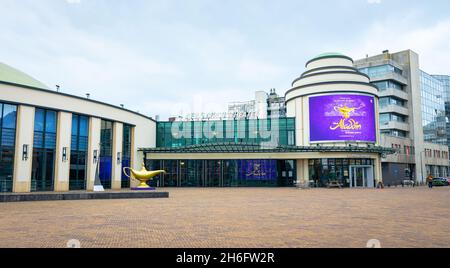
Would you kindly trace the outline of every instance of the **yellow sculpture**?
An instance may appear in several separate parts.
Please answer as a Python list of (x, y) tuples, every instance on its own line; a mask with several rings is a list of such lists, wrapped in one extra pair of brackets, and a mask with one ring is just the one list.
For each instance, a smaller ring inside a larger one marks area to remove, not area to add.
[(145, 164), (143, 163), (140, 171), (137, 171), (132, 168), (128, 167), (124, 167), (123, 170), (124, 174), (129, 178), (131, 178), (131, 176), (127, 174), (126, 170), (130, 170), (131, 173), (134, 177), (136, 179), (140, 182), (139, 186), (136, 188), (141, 189), (148, 189), (152, 188), (148, 186), (147, 182), (153, 178), (154, 177), (162, 173), (166, 174), (166, 170), (149, 171), (145, 168)]
[(335, 107), (334, 109), (342, 114), (345, 119), (351, 118), (350, 117), (350, 113), (358, 109), (356, 108), (350, 108), (345, 105), (344, 107)]

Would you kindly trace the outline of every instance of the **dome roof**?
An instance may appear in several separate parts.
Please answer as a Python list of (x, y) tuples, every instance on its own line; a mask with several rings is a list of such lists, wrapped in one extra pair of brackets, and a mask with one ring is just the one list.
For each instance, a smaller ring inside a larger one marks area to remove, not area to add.
[(328, 52), (318, 55), (307, 62), (305, 66), (308, 68), (308, 65), (313, 62), (319, 61), (324, 59), (335, 58), (339, 58), (347, 60), (349, 65), (353, 65), (353, 59), (350, 57), (341, 53), (335, 52)]
[(336, 56), (339, 57), (343, 57), (341, 56), (347, 57), (347, 56), (341, 53), (337, 52), (328, 52), (320, 54), (315, 57), (314, 58), (314, 59), (326, 57), (332, 57)]
[(18, 70), (0, 62), (0, 81), (3, 82), (15, 84), (25, 86), (43, 89), (49, 89), (46, 85), (37, 80), (30, 76)]

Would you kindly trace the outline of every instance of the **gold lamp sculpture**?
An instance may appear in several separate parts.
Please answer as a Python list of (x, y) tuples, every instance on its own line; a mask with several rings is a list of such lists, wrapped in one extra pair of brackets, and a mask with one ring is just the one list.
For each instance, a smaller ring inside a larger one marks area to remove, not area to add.
[[(135, 179), (137, 179), (140, 183), (138, 187), (135, 189), (140, 190), (148, 190), (153, 189), (146, 183), (154, 177), (162, 173), (166, 174), (166, 171), (164, 170), (149, 171), (145, 168), (145, 164), (143, 163), (140, 171), (135, 170), (129, 167), (125, 167), (124, 166), (123, 171), (126, 176), (131, 179), (131, 174), (133, 175)], [(130, 174), (126, 174), (128, 169), (132, 173)]]

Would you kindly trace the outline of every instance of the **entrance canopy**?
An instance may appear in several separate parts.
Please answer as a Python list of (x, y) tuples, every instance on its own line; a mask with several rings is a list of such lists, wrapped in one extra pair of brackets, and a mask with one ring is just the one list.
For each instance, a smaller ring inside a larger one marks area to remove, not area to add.
[(137, 150), (145, 154), (149, 153), (164, 154), (187, 154), (223, 153), (285, 153), (318, 152), (322, 153), (331, 152), (360, 153), (376, 153), (386, 155), (395, 153), (395, 149), (378, 146), (361, 147), (353, 145), (345, 146), (325, 146), (321, 145), (313, 146), (297, 146), (285, 145), (273, 146), (261, 144), (245, 143), (210, 143), (206, 144), (194, 145), (179, 147), (140, 148)]

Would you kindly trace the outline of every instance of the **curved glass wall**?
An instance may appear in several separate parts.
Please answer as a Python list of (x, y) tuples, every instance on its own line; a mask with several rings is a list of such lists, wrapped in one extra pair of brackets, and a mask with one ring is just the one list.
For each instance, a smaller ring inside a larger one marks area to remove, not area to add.
[(31, 191), (53, 191), (54, 185), (54, 172), (55, 152), (56, 146), (57, 114), (55, 111), (42, 109), (36, 109), (35, 112), (34, 138), (32, 171), (31, 186)]
[(150, 184), (157, 187), (289, 187), (294, 185), (294, 181), (296, 178), (295, 160), (256, 160), (147, 160), (146, 164), (151, 170), (164, 169), (167, 173), (156, 177)]
[(0, 103), (0, 192), (12, 192), (13, 184), (13, 178), (15, 147), (16, 121), (17, 111), (17, 107), (14, 105)]
[(101, 183), (105, 189), (111, 189), (112, 171), (112, 151), (113, 129), (113, 122), (104, 120), (101, 120), (101, 128), (100, 151), (100, 159), (99, 176)]
[[(131, 161), (131, 156), (132, 134), (132, 126), (124, 124), (123, 127), (123, 133), (122, 154), (122, 168), (125, 167), (130, 167)], [(121, 170), (121, 188), (129, 188), (130, 186), (130, 180)]]
[(72, 116), (72, 130), (71, 145), (70, 166), (69, 189), (72, 190), (86, 190), (86, 169), (87, 165), (88, 141), (88, 117), (74, 114)]

